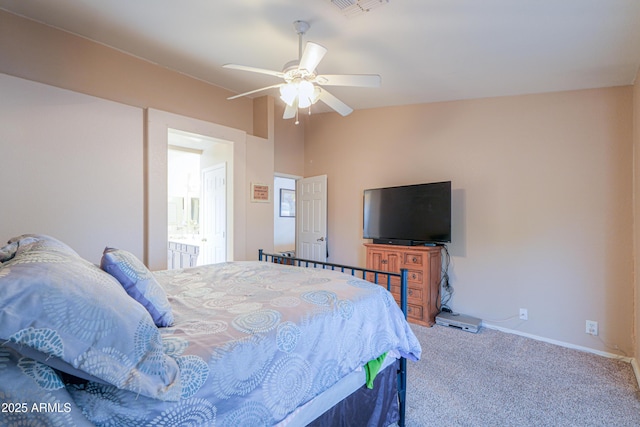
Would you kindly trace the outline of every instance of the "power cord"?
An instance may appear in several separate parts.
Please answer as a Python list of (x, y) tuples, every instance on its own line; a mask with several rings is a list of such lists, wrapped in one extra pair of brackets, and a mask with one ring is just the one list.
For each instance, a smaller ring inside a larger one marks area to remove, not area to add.
[(438, 311), (443, 311), (448, 313), (452, 313), (452, 309), (449, 307), (449, 303), (453, 295), (454, 291), (449, 281), (449, 273), (448, 273), (450, 262), (450, 255), (447, 246), (442, 243), (441, 248), (444, 252), (444, 261), (442, 269), (441, 279), (440, 283), (438, 287), (438, 301), (440, 301), (440, 306), (438, 307)]

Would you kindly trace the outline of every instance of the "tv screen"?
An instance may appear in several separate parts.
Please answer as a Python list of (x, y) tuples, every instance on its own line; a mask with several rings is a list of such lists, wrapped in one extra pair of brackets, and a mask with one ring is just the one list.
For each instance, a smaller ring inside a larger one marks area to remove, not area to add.
[(451, 181), (372, 189), (364, 190), (364, 223), (363, 238), (386, 241), (388, 243), (405, 243), (410, 240), (413, 244), (430, 243), (444, 243), (451, 242)]

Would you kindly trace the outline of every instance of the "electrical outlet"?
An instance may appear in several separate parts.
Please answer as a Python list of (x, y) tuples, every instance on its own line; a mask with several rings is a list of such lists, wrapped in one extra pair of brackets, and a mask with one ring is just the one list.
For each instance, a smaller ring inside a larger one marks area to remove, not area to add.
[(519, 318), (522, 320), (528, 320), (528, 310), (525, 308), (520, 308), (519, 313)]
[(586, 333), (592, 335), (597, 336), (598, 334), (598, 322), (596, 321), (586, 320)]

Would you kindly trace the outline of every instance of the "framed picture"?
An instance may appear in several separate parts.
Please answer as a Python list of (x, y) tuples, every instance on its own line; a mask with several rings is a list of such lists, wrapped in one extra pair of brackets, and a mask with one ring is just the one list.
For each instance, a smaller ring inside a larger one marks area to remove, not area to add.
[(251, 183), (251, 202), (261, 202), (266, 203), (270, 202), (270, 188), (268, 184)]
[(279, 213), (280, 217), (295, 217), (295, 209), (296, 205), (295, 196), (295, 190), (287, 189), (280, 189), (280, 208)]

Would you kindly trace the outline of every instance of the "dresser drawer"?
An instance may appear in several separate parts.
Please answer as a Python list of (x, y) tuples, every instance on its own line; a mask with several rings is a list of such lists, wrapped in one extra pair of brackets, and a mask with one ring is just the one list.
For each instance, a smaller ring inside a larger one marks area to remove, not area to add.
[(424, 254), (415, 252), (407, 252), (402, 255), (404, 255), (403, 260), (403, 264), (408, 267), (415, 266), (422, 267), (424, 264)]
[[(419, 288), (408, 286), (407, 293), (407, 298), (408, 302), (413, 302), (417, 304), (422, 304), (423, 300), (422, 301), (423, 295), (423, 289)], [(394, 297), (399, 304), (400, 302), (400, 285), (391, 285), (391, 292)]]
[[(407, 303), (407, 317), (416, 320), (423, 320), (424, 315), (424, 311), (420, 301), (413, 303), (410, 296)], [(393, 293), (394, 298), (397, 304), (400, 306), (400, 298), (399, 294)]]
[(423, 289), (419, 288), (408, 287), (408, 299), (409, 301), (414, 300), (419, 303), (422, 303), (423, 299)]
[(407, 275), (407, 279), (409, 283), (412, 283), (421, 285), (424, 283), (424, 279), (423, 272), (421, 271), (412, 270), (408, 270)]
[(424, 318), (424, 314), (423, 307), (421, 306), (416, 305), (412, 304), (408, 304), (407, 307), (407, 317), (418, 320), (423, 320)]

